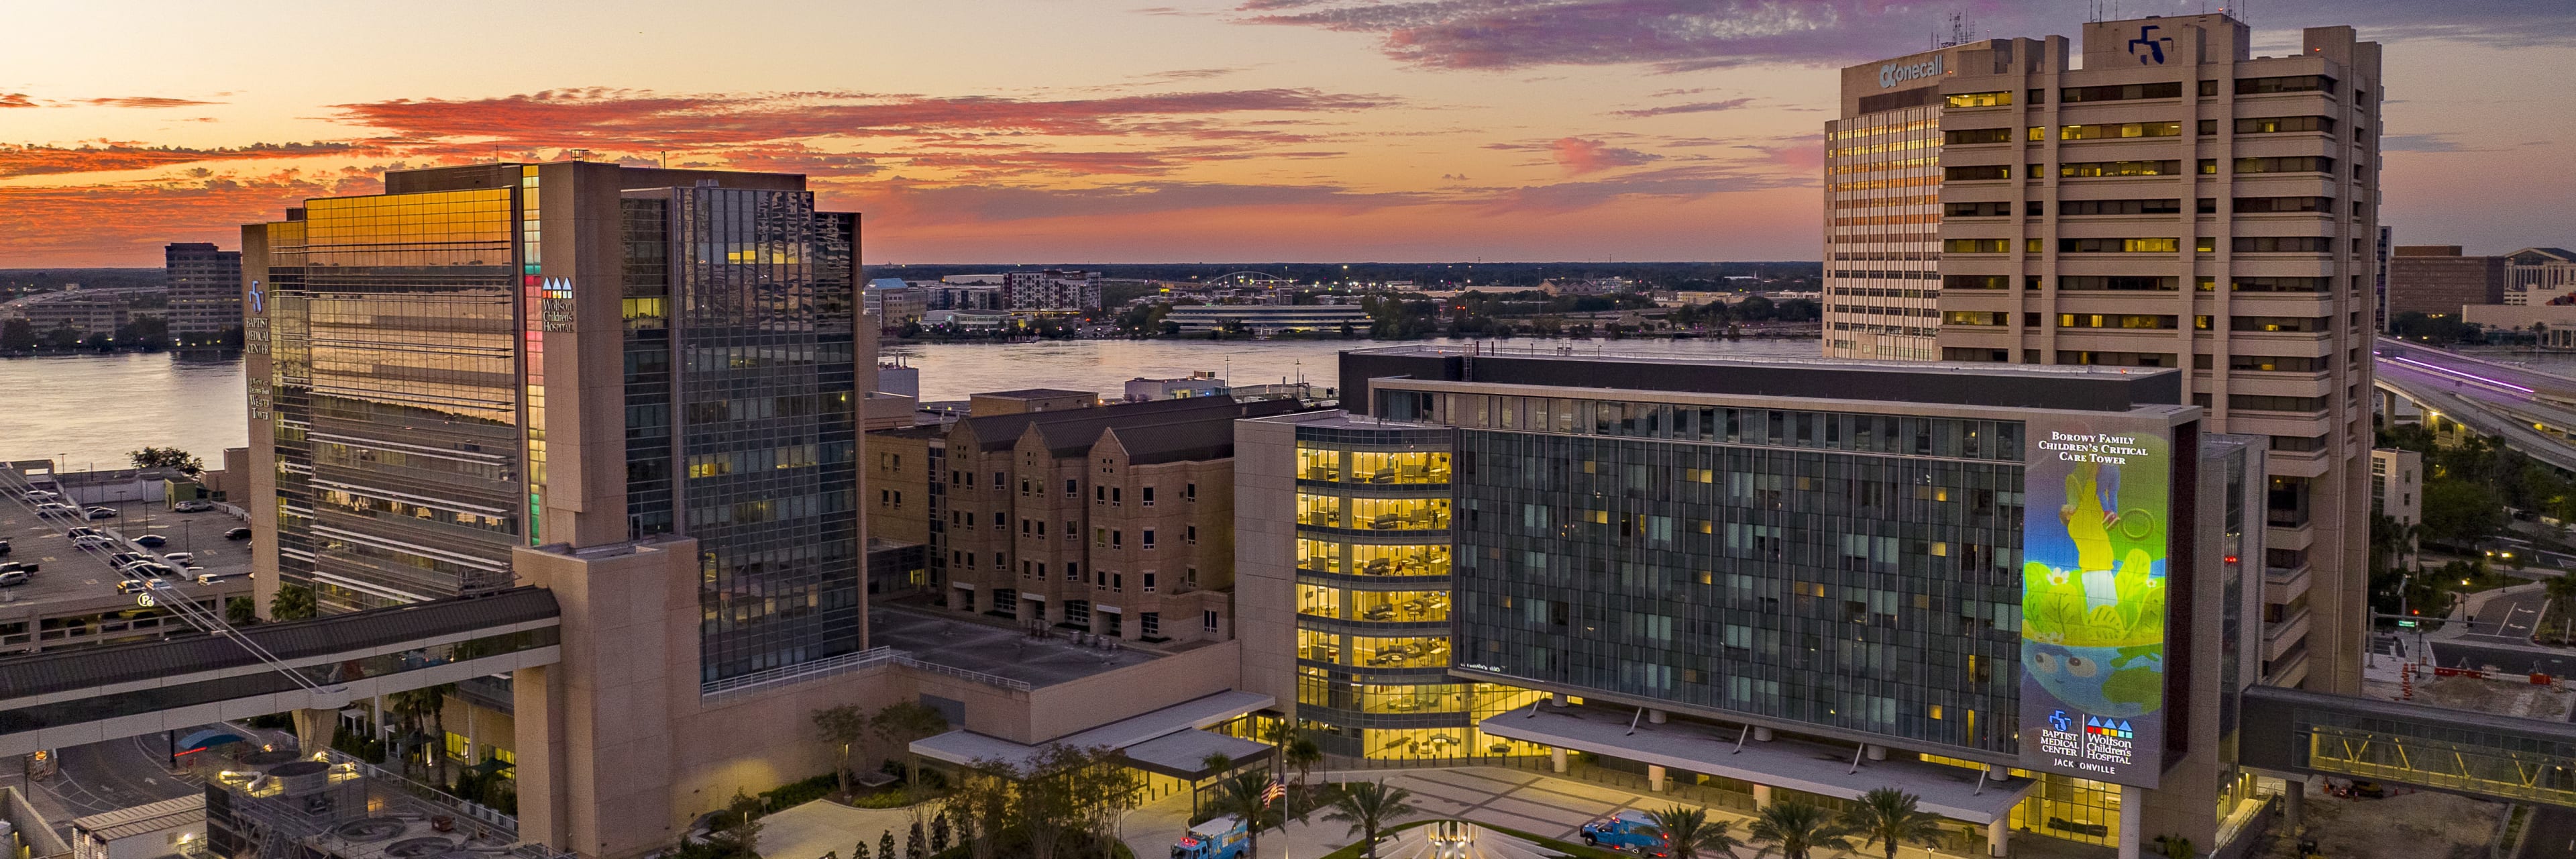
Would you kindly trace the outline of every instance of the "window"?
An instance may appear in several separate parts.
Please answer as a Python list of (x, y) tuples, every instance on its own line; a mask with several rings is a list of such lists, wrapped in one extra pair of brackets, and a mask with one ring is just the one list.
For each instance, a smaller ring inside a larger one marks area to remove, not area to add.
[(2202, 119), (2197, 122), (2197, 134), (2203, 136), (2217, 135), (2218, 119)]
[(2325, 237), (2234, 237), (2233, 250), (2240, 253), (2332, 253), (2332, 239)]
[(1947, 106), (1954, 108), (1966, 108), (2008, 106), (2014, 102), (2010, 92), (1981, 92), (1979, 93), (1961, 93), (1951, 94), (1946, 97)]
[(2167, 237), (2163, 238), (2146, 237), (2142, 238), (2065, 238), (2059, 240), (2059, 252), (2064, 253), (2170, 253), (2179, 251), (2179, 239)]
[(2271, 332), (2314, 333), (2328, 330), (2331, 317), (2278, 317), (2256, 316), (2231, 316), (2231, 330), (2243, 332)]
[(1001, 511), (993, 511), (991, 521), (991, 526), (993, 530), (1007, 530), (1006, 514)]
[(1183, 586), (1189, 588), (1196, 588), (1199, 583), (1198, 570), (1194, 567), (1185, 567), (1184, 575)]
[(2045, 89), (2030, 89), (2026, 91), (2026, 103), (2030, 105), (2042, 105), (2046, 103), (2045, 93)]
[(2229, 398), (2230, 409), (2261, 411), (2300, 412), (2312, 413), (2324, 410), (2326, 401), (2323, 397), (2309, 397), (2233, 394)]
[(2041, 142), (2045, 140), (2046, 130), (2046, 126), (2030, 126), (2026, 128), (2025, 140), (2029, 142)]
[(2176, 175), (2180, 173), (2180, 161), (2169, 159), (2146, 161), (2076, 162), (2061, 163), (2058, 173), (2062, 177), (2073, 178), (2137, 176)]
[(2202, 236), (2195, 239), (2195, 251), (2199, 253), (2214, 253), (2216, 246), (2216, 237)]
[(1073, 520), (1065, 520), (1064, 525), (1063, 532), (1068, 540), (1078, 541), (1079, 537), (1079, 528), (1077, 522)]
[(2155, 329), (2170, 330), (2176, 327), (2176, 316), (2168, 314), (2059, 314), (2057, 325), (2062, 328), (2090, 328)]
[(1963, 203), (1954, 202), (1945, 204), (1945, 217), (1986, 217), (2007, 216), (2011, 215), (2011, 202), (1985, 202)]
[(1194, 502), (1197, 500), (1196, 484), (1192, 482), (1185, 484), (1185, 490), (1184, 497), (1185, 501)]
[(1198, 543), (1198, 531), (1195, 525), (1185, 526), (1185, 541), (1187, 544), (1194, 545)]
[(2218, 95), (2219, 87), (2219, 82), (2216, 80), (2203, 80), (2198, 82), (2198, 94), (2201, 96), (2214, 96)]
[(2237, 213), (2305, 213), (2326, 212), (2331, 210), (2333, 199), (2326, 197), (2240, 197), (2234, 199), (2234, 208)]
[(1977, 311), (1945, 311), (1943, 315), (1943, 324), (1948, 325), (2002, 326), (2010, 324), (2008, 314), (2003, 312)]
[(2323, 116), (2293, 116), (2281, 117), (2241, 118), (2234, 121), (2235, 133), (2248, 134), (2303, 132), (2321, 132), (2332, 133), (2335, 129), (2334, 119)]
[(1069, 478), (1064, 481), (1064, 497), (1069, 498), (1078, 498), (1078, 491), (1077, 480)]
[(2145, 122), (2141, 123), (2092, 124), (2060, 126), (2060, 140), (2085, 140), (2166, 137), (2180, 136), (2180, 122)]
[(1112, 529), (1110, 532), (1110, 546), (1113, 548), (1121, 548), (1123, 541), (1123, 529)]
[(1981, 165), (1979, 166), (1957, 166), (1944, 168), (1944, 181), (1969, 181), (2010, 179), (2011, 174), (2009, 165)]
[(2336, 80), (2332, 77), (2317, 75), (2305, 75), (2236, 79), (2235, 84), (2236, 94), (2247, 95), (2298, 92), (2335, 92)]
[(2230, 369), (2234, 371), (2267, 372), (2316, 372), (2325, 369), (2325, 359), (2297, 356), (2230, 355)]
[(2156, 199), (2108, 200), (2072, 200), (2060, 202), (2062, 216), (2105, 215), (2173, 214), (2180, 213), (2180, 200), (2176, 198)]
[(1203, 627), (1206, 631), (1213, 632), (1219, 630), (1219, 613), (1214, 610), (1204, 610), (1203, 615)]
[(1110, 573), (1109, 578), (1110, 590), (1114, 593), (1123, 593), (1123, 573)]
[(1155, 530), (1150, 528), (1141, 530), (1140, 541), (1142, 548), (1148, 550), (1152, 550), (1156, 548), (1156, 543)]
[(1977, 129), (1961, 129), (1944, 131), (1944, 145), (1965, 145), (2009, 142), (2011, 138), (2011, 128), (1981, 128)]
[(2160, 367), (2178, 367), (2175, 355), (2167, 353), (2111, 352), (2061, 350), (2056, 352), (2055, 363), (2065, 365)]
[(1983, 289), (2000, 290), (2009, 289), (2009, 276), (2001, 275), (1944, 275), (1942, 289)]
[(1123, 506), (1123, 487), (1111, 487), (1110, 492), (1110, 506)]
[(2335, 158), (2320, 156), (2291, 156), (2287, 157), (2259, 157), (2234, 159), (2234, 172), (2239, 174), (2260, 173), (2318, 172), (2329, 173), (2334, 172)]
[(1157, 573), (1149, 571), (1142, 574), (1143, 592), (1150, 593), (1156, 592), (1157, 588)]
[(1065, 567), (1065, 581), (1080, 581), (1079, 567), (1077, 562), (1066, 562)]
[(880, 490), (880, 507), (890, 507), (892, 503), (892, 494), (890, 490)]
[(463, 735), (451, 731), (445, 733), (444, 742), (444, 751), (449, 758), (461, 761), (470, 760), (471, 752), (471, 741)]
[(2176, 82), (2076, 87), (2061, 88), (2061, 102), (2072, 103), (2148, 99), (2177, 98), (2181, 97), (2181, 84)]
[(2060, 276), (2058, 289), (2070, 291), (2178, 291), (2178, 278), (2166, 276)]
[(1944, 241), (1944, 251), (1950, 253), (2005, 253), (2010, 251), (2010, 239), (1950, 239)]
[(1144, 486), (1141, 491), (1141, 502), (1142, 506), (1154, 506), (1155, 502), (1155, 494), (1154, 487), (1150, 486)]

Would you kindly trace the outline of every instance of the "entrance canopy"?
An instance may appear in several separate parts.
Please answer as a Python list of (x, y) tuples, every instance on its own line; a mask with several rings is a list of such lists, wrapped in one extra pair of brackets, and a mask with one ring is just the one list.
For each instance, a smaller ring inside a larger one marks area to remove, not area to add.
[(1050, 747), (1059, 745), (1080, 748), (1108, 747), (1124, 752), (1135, 768), (1181, 778), (1199, 778), (1211, 773), (1202, 763), (1212, 755), (1222, 754), (1237, 764), (1261, 759), (1273, 750), (1265, 744), (1202, 730), (1276, 703), (1272, 696), (1231, 689), (1037, 744), (1025, 744), (960, 729), (913, 742), (909, 750), (928, 758), (966, 767), (992, 761), (1024, 771), (1031, 760)]
[(2007, 817), (2033, 781), (2025, 778), (1998, 778), (1970, 769), (1913, 760), (1860, 760), (1854, 770), (1855, 750), (1789, 740), (1754, 742), (1740, 736), (1741, 729), (1675, 722), (1651, 725), (1629, 713), (1588, 707), (1541, 706), (1510, 711), (1479, 723), (1486, 734), (1638, 761), (1675, 770), (1719, 776), (1854, 801), (1873, 788), (1895, 788), (1919, 796), (1922, 810), (1960, 821), (1983, 824)]

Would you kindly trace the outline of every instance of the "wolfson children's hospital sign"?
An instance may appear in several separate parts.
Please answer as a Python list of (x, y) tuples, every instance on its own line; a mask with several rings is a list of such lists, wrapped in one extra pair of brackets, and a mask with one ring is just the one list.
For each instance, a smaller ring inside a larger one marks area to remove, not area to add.
[(2032, 420), (2025, 474), (2024, 571), (2020, 754), (2026, 768), (2149, 788), (2157, 786), (2163, 763), (2167, 572), (2172, 454), (2165, 427), (2142, 428), (2137, 422), (2067, 418)]

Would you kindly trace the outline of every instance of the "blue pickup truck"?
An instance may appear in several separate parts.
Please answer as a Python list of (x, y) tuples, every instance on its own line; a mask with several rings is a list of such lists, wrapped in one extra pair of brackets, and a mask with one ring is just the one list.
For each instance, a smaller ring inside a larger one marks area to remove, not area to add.
[(1581, 839), (1585, 844), (1624, 851), (1651, 857), (1662, 857), (1668, 855), (1666, 840), (1644, 812), (1629, 810), (1585, 823), (1580, 827)]

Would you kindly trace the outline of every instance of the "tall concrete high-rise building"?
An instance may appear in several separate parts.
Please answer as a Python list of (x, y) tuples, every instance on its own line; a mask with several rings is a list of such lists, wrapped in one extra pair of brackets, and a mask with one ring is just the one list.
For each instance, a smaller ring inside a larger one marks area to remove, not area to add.
[(2357, 41), (2351, 27), (2306, 28), (2295, 55), (2253, 57), (2248, 26), (2223, 13), (2087, 23), (2078, 46), (2065, 38), (1987, 40), (1845, 69), (1842, 118), (1828, 124), (1827, 355), (2185, 369), (2192, 401), (2210, 409), (2219, 431), (2270, 436), (2264, 673), (2270, 681), (2345, 692), (2357, 687), (2367, 589), (2366, 551), (2369, 354), (2375, 298), (2381, 86), (2379, 44)]
[(706, 683), (854, 652), (864, 647), (854, 403), (874, 371), (873, 336), (856, 325), (856, 215), (819, 211), (799, 175), (631, 169), (607, 163), (490, 164), (389, 173), (384, 194), (311, 200), (279, 222), (244, 226), (252, 452), (256, 526), (261, 604), (283, 585), (309, 589), (326, 613), (488, 591), (514, 584), (513, 550), (555, 543), (577, 547), (678, 534), (698, 539), (704, 626), (699, 674)]
[(212, 243), (173, 243), (165, 246), (165, 273), (168, 331), (171, 341), (180, 345), (218, 345), (227, 340), (226, 333), (242, 326), (241, 252), (220, 250)]

